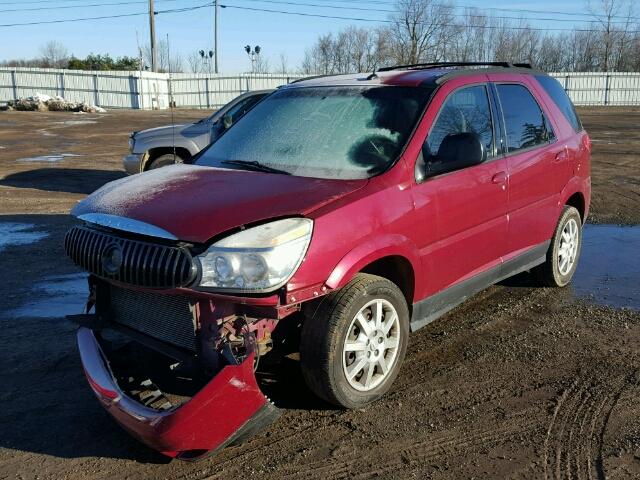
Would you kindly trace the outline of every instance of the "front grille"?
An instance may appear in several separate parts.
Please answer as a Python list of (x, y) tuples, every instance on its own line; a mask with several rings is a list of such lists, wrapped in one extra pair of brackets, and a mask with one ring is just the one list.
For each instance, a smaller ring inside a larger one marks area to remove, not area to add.
[(197, 347), (193, 309), (191, 300), (187, 297), (179, 295), (166, 295), (130, 290), (110, 285), (110, 295), (109, 316), (112, 321), (151, 337), (191, 351), (196, 351)]
[[(129, 239), (83, 226), (75, 226), (66, 234), (64, 245), (66, 253), (80, 267), (100, 277), (142, 287), (171, 289), (188, 285), (194, 280), (197, 271), (192, 256), (186, 248), (157, 244), (149, 242)], [(110, 258), (113, 251), (117, 250), (114, 260)]]

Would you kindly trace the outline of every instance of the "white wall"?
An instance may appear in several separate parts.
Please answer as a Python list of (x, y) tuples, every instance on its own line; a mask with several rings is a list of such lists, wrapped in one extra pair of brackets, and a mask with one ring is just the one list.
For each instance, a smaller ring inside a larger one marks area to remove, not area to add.
[[(231, 76), (199, 74), (167, 74), (133, 71), (89, 71), (1, 67), (0, 72), (0, 101), (7, 101), (40, 93), (62, 96), (71, 101), (80, 101), (108, 108), (164, 109), (169, 107), (169, 92), (171, 88), (176, 107), (183, 108), (215, 108), (223, 105), (239, 94), (247, 91), (274, 88), (300, 77), (295, 75), (267, 74), (248, 74)], [(559, 72), (549, 74), (558, 79), (576, 105), (640, 105), (640, 73), (614, 73), (592, 72), (582, 73)]]
[(41, 93), (53, 96), (59, 95), (70, 101), (83, 102), (107, 108), (158, 109), (165, 109), (169, 107), (169, 90), (173, 89), (173, 98), (177, 108), (215, 108), (223, 105), (238, 95), (250, 90), (271, 89), (300, 77), (294, 75), (260, 74), (250, 74), (231, 76), (199, 74), (167, 74), (133, 71), (83, 71), (73, 70), (1, 67), (0, 72), (0, 101), (7, 101), (30, 96)]

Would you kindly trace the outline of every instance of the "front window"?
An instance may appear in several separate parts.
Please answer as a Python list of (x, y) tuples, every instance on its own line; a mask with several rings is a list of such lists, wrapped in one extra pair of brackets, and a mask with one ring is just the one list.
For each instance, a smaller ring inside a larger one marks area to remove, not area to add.
[(300, 176), (323, 178), (356, 179), (367, 178), (382, 172), (395, 162), (409, 138), (433, 90), (417, 87), (377, 86), (373, 87), (310, 87), (286, 88), (272, 94), (250, 111), (202, 154), (195, 163), (201, 165), (228, 168), (243, 168), (241, 163), (259, 164), (275, 171)]

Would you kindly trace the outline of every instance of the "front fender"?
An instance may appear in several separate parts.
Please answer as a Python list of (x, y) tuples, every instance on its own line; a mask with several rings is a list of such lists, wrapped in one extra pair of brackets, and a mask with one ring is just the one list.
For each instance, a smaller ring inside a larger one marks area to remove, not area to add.
[(176, 135), (175, 140), (170, 137), (153, 138), (136, 140), (133, 153), (136, 154), (142, 154), (157, 149), (170, 149), (174, 148), (187, 150), (192, 157), (201, 150), (194, 140), (195, 139), (188, 139), (178, 135)]
[(385, 234), (373, 236), (365, 242), (360, 244), (345, 255), (339, 262), (333, 270), (327, 280), (326, 285), (334, 290), (342, 287), (348, 283), (353, 277), (365, 267), (371, 263), (382, 258), (392, 256), (399, 256), (404, 258), (409, 261), (414, 272), (415, 279), (419, 278), (418, 269), (420, 264), (419, 259), (419, 253), (417, 247), (405, 236), (398, 234)]

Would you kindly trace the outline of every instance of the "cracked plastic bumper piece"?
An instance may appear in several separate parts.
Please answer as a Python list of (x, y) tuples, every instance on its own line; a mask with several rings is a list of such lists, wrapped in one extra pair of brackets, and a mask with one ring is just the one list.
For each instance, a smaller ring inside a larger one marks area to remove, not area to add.
[(201, 390), (186, 403), (173, 409), (162, 411), (151, 409), (128, 397), (118, 387), (102, 349), (92, 330), (81, 326), (77, 333), (78, 346), (84, 371), (90, 385), (101, 404), (126, 431), (148, 446), (168, 456), (188, 460), (196, 459), (240, 440), (258, 430), (277, 416), (277, 410), (260, 391), (253, 370), (253, 353), (242, 364), (226, 366)]

